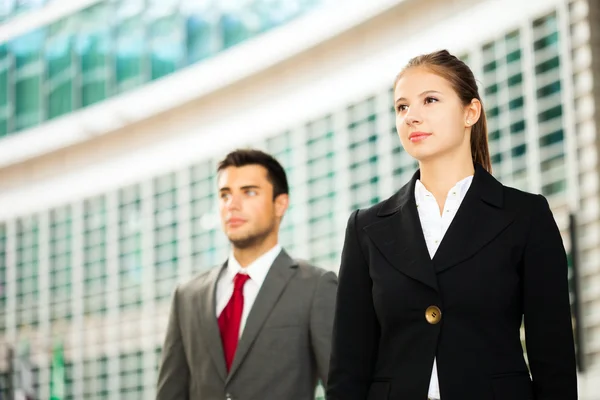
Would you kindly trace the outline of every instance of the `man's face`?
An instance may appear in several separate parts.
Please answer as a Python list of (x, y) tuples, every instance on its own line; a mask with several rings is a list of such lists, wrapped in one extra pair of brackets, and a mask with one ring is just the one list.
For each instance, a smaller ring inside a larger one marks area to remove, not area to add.
[(229, 167), (221, 171), (218, 178), (220, 216), (223, 230), (232, 244), (238, 248), (245, 248), (254, 246), (262, 242), (271, 235), (277, 235), (279, 224), (287, 208), (288, 194), (279, 195), (277, 199), (273, 199), (273, 186), (268, 179), (268, 173), (265, 167), (258, 165), (247, 165), (240, 167)]

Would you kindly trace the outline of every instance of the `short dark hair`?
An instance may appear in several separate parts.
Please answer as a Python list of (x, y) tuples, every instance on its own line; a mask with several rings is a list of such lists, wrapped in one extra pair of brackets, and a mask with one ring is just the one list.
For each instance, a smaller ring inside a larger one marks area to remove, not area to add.
[(289, 188), (286, 173), (281, 164), (272, 156), (260, 150), (249, 148), (244, 149), (237, 149), (229, 153), (218, 165), (217, 172), (220, 172), (229, 167), (240, 167), (250, 165), (259, 165), (263, 167), (267, 170), (267, 178), (273, 187), (273, 199), (282, 194), (289, 194)]

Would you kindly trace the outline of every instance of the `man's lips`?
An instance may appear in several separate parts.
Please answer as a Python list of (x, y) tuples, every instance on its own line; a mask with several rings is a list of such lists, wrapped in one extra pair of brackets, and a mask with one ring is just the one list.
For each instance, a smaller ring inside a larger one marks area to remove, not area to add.
[(239, 218), (229, 218), (231, 219), (227, 220), (227, 225), (229, 226), (236, 227), (241, 225), (245, 223), (246, 221), (245, 219)]

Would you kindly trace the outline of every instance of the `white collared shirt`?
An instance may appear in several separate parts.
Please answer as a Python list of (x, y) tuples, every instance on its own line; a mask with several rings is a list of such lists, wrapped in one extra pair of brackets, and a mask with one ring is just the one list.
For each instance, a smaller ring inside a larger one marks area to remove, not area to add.
[[(433, 258), (446, 232), (461, 204), (472, 182), (473, 176), (470, 176), (460, 181), (448, 192), (443, 211), (440, 216), (439, 207), (435, 198), (425, 187), (420, 180), (416, 181), (414, 194), (417, 206), (417, 209), (428, 251), (431, 258)], [(428, 397), (434, 399), (440, 399), (439, 384), (436, 359), (434, 358), (432, 374), (429, 388)]]
[(216, 290), (216, 316), (218, 317), (224, 309), (232, 296), (234, 287), (234, 278), (237, 273), (249, 274), (250, 278), (245, 284), (243, 289), (244, 299), (244, 304), (240, 326), (239, 334), (240, 338), (244, 328), (249, 314), (260, 289), (273, 263), (282, 250), (281, 246), (278, 244), (262, 255), (245, 268), (240, 265), (231, 251), (225, 270), (221, 274), (218, 280)]

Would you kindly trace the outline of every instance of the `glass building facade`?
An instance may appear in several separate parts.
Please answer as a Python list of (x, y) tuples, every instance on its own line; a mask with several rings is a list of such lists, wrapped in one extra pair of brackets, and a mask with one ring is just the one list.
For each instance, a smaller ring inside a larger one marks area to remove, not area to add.
[[(163, 329), (161, 316), (168, 308), (170, 296), (176, 284), (225, 260), (229, 248), (218, 221), (215, 172), (218, 159), (205, 159), (190, 166), (55, 209), (0, 222), (0, 336), (12, 329), (19, 340), (31, 342), (32, 357), (45, 350), (34, 344), (42, 331), (61, 338), (81, 330), (83, 339), (67, 341), (67, 399), (149, 399), (154, 393)], [(0, 135), (19, 131), (162, 77), (287, 21), (314, 5), (316, 1), (281, 2), (295, 6), (277, 8), (278, 1), (243, 1), (244, 6), (212, 8), (208, 14), (209, 1), (104, 1), (47, 27), (0, 45)], [(337, 269), (346, 220), (351, 211), (381, 201), (409, 180), (417, 164), (402, 148), (396, 135), (392, 91), (385, 89), (337, 111), (325, 111), (322, 116), (253, 144), (274, 154), (287, 169), (292, 201), (281, 230), (281, 242), (291, 253), (327, 268)], [(551, 12), (522, 29), (507, 32), (461, 55), (479, 77), (487, 115), (494, 174), (506, 184), (530, 191), (541, 192), (554, 202), (566, 199), (564, 124), (562, 103), (561, 56), (556, 12)], [(49, 385), (49, 365), (35, 364), (35, 382), (38, 392)], [(75, 376), (82, 378), (78, 388)]]
[[(231, 1), (201, 0), (101, 0), (78, 12), (0, 44), (0, 137), (36, 126), (43, 122), (91, 105), (160, 78), (205, 59), (292, 20), (319, 5), (322, 0), (253, 0)], [(0, 13), (8, 14), (42, 6), (44, 1), (8, 3)]]

